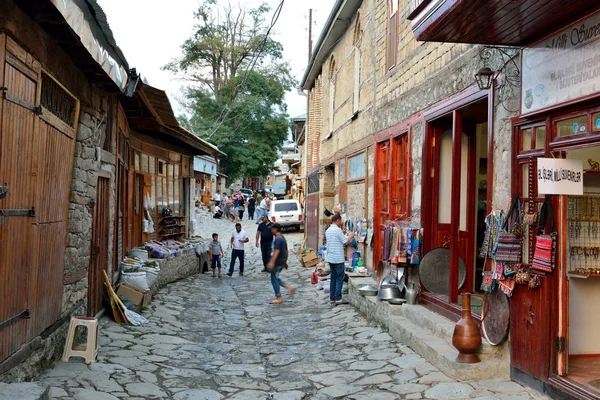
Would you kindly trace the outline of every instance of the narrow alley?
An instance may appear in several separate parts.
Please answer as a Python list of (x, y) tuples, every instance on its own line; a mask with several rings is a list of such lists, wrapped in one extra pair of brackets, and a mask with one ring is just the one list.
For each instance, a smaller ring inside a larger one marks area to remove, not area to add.
[[(89, 367), (82, 363), (59, 363), (41, 379), (52, 386), (50, 398), (63, 400), (166, 399), (184, 400), (321, 399), (339, 398), (358, 399), (538, 399), (544, 397), (515, 383), (492, 380), (466, 383), (455, 383), (406, 346), (394, 341), (384, 327), (371, 324), (351, 306), (331, 307), (325, 295), (310, 284), (309, 269), (303, 269), (294, 255), (290, 255), (290, 270), (282, 272), (282, 278), (298, 288), (293, 297), (283, 294), (285, 301), (282, 305), (267, 304), (273, 295), (267, 274), (261, 272), (260, 254), (252, 239), (246, 246), (247, 272), (240, 278), (236, 272), (233, 277), (213, 278), (210, 273), (193, 276), (162, 289), (144, 314), (150, 322), (142, 326), (121, 326), (106, 318), (101, 320), (98, 362)], [(225, 265), (230, 261), (226, 246), (233, 225), (228, 221), (210, 221), (213, 229), (218, 232), (226, 254)], [(290, 248), (302, 240), (302, 233), (285, 232)], [(253, 239), (257, 226), (246, 220), (243, 225)]]

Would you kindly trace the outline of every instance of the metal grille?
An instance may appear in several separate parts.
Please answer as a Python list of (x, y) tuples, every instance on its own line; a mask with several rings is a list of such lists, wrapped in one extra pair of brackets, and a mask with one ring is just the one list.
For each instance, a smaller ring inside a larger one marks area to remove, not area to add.
[(41, 105), (68, 125), (74, 128), (74, 120), (76, 108), (76, 100), (55, 81), (47, 75), (43, 74), (41, 94)]
[(320, 191), (320, 183), (318, 175), (318, 172), (314, 174), (309, 176), (308, 179), (308, 194), (316, 193)]

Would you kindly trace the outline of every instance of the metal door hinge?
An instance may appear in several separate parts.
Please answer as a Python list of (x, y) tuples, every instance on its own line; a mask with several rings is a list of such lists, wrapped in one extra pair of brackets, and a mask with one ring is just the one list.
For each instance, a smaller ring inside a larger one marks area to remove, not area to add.
[(22, 312), (21, 313), (10, 318), (5, 321), (0, 323), (0, 330), (17, 321), (21, 319), (30, 319), (30, 311), (31, 310), (27, 309)]
[(4, 217), (25, 216), (34, 218), (35, 216), (35, 208), (33, 207), (30, 209), (0, 209), (0, 217)]
[(557, 337), (556, 340), (556, 349), (557, 353), (564, 353), (565, 349), (565, 337)]

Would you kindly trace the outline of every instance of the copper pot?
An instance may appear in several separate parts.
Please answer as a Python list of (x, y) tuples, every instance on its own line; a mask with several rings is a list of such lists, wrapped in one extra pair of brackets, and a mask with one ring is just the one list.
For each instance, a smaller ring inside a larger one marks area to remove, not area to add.
[(461, 318), (457, 323), (454, 330), (452, 341), (453, 346), (459, 351), (456, 361), (462, 363), (476, 363), (480, 362), (477, 352), (482, 343), (480, 329), (471, 314), (471, 295), (468, 293), (462, 293), (462, 307)]

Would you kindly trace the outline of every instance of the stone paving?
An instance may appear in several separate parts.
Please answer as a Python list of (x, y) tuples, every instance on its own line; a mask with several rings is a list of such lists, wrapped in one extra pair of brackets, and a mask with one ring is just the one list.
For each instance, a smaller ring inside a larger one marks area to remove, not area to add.
[[(282, 277), (298, 288), (293, 298), (283, 294), (285, 301), (282, 305), (268, 305), (273, 294), (267, 274), (261, 272), (259, 251), (253, 246), (256, 224), (243, 222), (251, 238), (246, 251), (247, 264), (245, 277), (223, 275), (222, 279), (212, 278), (210, 274), (198, 275), (170, 285), (160, 291), (144, 314), (150, 322), (140, 327), (118, 325), (106, 318), (101, 321), (98, 361), (89, 367), (72, 359), (70, 363), (59, 363), (41, 379), (52, 385), (51, 398), (83, 400), (150, 399), (197, 400), (309, 399), (322, 400), (336, 398), (375, 400), (400, 399), (543, 399), (538, 393), (510, 381), (492, 380), (459, 383), (450, 379), (410, 349), (392, 339), (385, 328), (370, 323), (351, 306), (331, 306), (325, 295), (310, 284), (309, 271), (302, 268), (291, 254), (290, 270), (282, 272)], [(209, 220), (210, 231), (218, 231), (226, 254), (232, 223)], [(290, 247), (302, 241), (302, 233), (285, 233)]]

